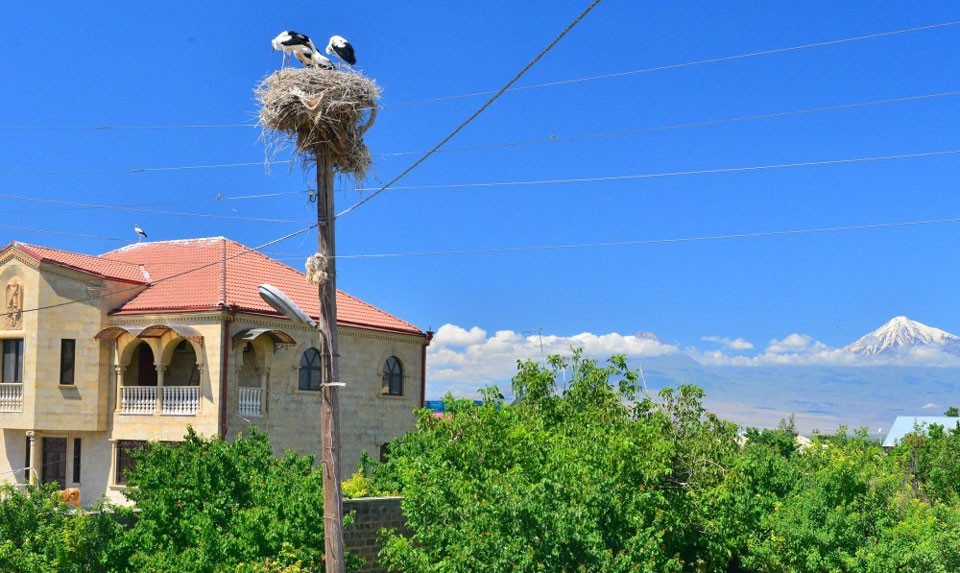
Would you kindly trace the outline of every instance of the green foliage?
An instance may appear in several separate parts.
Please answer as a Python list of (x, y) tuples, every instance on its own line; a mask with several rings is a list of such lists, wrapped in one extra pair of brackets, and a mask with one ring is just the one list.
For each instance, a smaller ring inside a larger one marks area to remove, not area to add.
[(364, 474), (362, 469), (358, 469), (351, 477), (343, 481), (341, 489), (344, 497), (350, 499), (366, 497), (371, 495), (373, 488), (371, 479)]
[(68, 573), (97, 572), (111, 569), (119, 559), (114, 548), (114, 542), (122, 533), (121, 527), (112, 515), (98, 511), (98, 506), (91, 512), (77, 512), (61, 500), (55, 483), (39, 488), (30, 487), (22, 491), (7, 485), (0, 486), (0, 571), (26, 573)]
[[(810, 446), (799, 450), (792, 417), (771, 430), (746, 429), (744, 435), (703, 408), (703, 391), (692, 387), (662, 390), (656, 398), (639, 394), (638, 374), (616, 355), (603, 365), (576, 352), (570, 358), (550, 357), (548, 366), (520, 362), (513, 386), (516, 401), (508, 405), (497, 388), (484, 389), (482, 404), (445, 398), (445, 416), (419, 411), (416, 430), (391, 444), (389, 460), (379, 464), (364, 454), (357, 472), (342, 484), (347, 496), (400, 491), (412, 539), (395, 532), (382, 532), (381, 561), (395, 571), (414, 573), (519, 572), (624, 573), (630, 572), (753, 573), (822, 572), (879, 573), (952, 573), (960, 571), (960, 426), (919, 428), (886, 453), (862, 431), (815, 437)], [(95, 507), (93, 512), (78, 512), (63, 504), (54, 487), (0, 490), (0, 571), (19, 573), (149, 572), (222, 573), (306, 573), (322, 571), (323, 539), (322, 477), (311, 457), (288, 454), (276, 459), (265, 435), (256, 431), (231, 443), (199, 437), (191, 430), (182, 444), (152, 444), (139, 453), (126, 492), (139, 508), (137, 521), (123, 508)], [(348, 556), (348, 568), (358, 568), (358, 559)], [(136, 522), (128, 531), (120, 523)]]
[(152, 443), (138, 454), (136, 468), (128, 474), (128, 497), (136, 503), (141, 515), (124, 541), (130, 545), (130, 570), (157, 572), (198, 572), (233, 571), (239, 564), (262, 562), (266, 566), (287, 551), (293, 551), (283, 563), (287, 565), (301, 562), (308, 569), (317, 567), (324, 555), (322, 473), (313, 468), (313, 457), (288, 453), (279, 459), (274, 456), (266, 435), (255, 430), (228, 443), (217, 438), (201, 439), (192, 429), (181, 444)]
[(951, 417), (960, 417), (960, 408), (955, 406), (951, 406), (944, 412), (944, 416)]
[[(662, 393), (658, 401), (638, 397), (638, 373), (627, 368), (624, 358), (616, 356), (603, 366), (576, 353), (568, 360), (552, 356), (549, 369), (532, 362), (521, 363), (513, 385), (517, 401), (508, 407), (496, 389), (486, 391), (481, 406), (447, 397), (443, 419), (421, 412), (416, 431), (391, 444), (389, 461), (375, 471), (375, 484), (401, 488), (408, 525), (416, 532), (412, 541), (395, 534), (387, 534), (381, 560), (395, 571), (415, 572), (524, 571), (676, 571), (715, 568), (726, 562), (727, 549), (702, 533), (713, 519), (704, 511), (712, 489), (721, 484), (725, 465), (736, 451), (735, 427), (702, 410), (700, 390), (688, 387)], [(573, 376), (564, 388), (558, 381), (558, 373), (564, 369)]]

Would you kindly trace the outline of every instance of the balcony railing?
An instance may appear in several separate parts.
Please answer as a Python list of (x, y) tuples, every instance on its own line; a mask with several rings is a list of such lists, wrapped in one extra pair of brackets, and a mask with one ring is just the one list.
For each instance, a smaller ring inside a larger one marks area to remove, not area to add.
[(0, 383), (0, 412), (22, 412), (23, 408), (23, 384)]
[(157, 400), (158, 386), (121, 386), (121, 401), (120, 414), (151, 415), (159, 410), (162, 415), (195, 415), (199, 410), (199, 386), (165, 386), (160, 389), (160, 404)]
[(258, 417), (262, 415), (262, 396), (263, 392), (262, 388), (239, 387), (238, 413), (242, 416), (253, 417)]
[(195, 415), (199, 410), (199, 386), (164, 386), (162, 389), (162, 406), (161, 413), (165, 415)]
[(121, 413), (128, 414), (151, 414), (156, 411), (157, 401), (157, 387), (153, 386), (123, 386), (121, 394)]

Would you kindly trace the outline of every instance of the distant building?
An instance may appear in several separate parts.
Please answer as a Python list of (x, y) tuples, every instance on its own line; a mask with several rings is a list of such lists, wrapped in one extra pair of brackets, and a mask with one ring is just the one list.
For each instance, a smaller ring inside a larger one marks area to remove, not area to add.
[[(268, 432), (275, 449), (320, 454), (321, 342), (317, 330), (290, 322), (261, 300), (256, 289), (261, 282), (275, 285), (314, 318), (319, 314), (318, 289), (296, 270), (224, 237), (134, 244), (97, 257), (16, 242), (0, 249), (0, 287), (6, 295), (0, 321), (2, 376), (0, 380), (0, 481), (57, 481), (63, 487), (80, 488), (84, 505), (105, 494), (113, 501), (123, 501), (124, 471), (131, 463), (131, 452), (147, 441), (179, 441), (190, 425), (203, 435), (218, 435), (231, 439), (255, 425)], [(337, 294), (341, 389), (342, 464), (345, 472), (355, 469), (362, 449), (376, 456), (381, 446), (414, 426), (413, 410), (423, 405), (425, 361), (429, 333), (343, 292)]]
[(960, 418), (943, 416), (898, 416), (895, 420), (892, 426), (882, 444), (883, 449), (889, 449), (894, 447), (899, 444), (903, 437), (915, 431), (926, 432), (928, 427), (932, 425), (938, 425), (943, 427), (948, 430), (955, 428), (960, 422)]

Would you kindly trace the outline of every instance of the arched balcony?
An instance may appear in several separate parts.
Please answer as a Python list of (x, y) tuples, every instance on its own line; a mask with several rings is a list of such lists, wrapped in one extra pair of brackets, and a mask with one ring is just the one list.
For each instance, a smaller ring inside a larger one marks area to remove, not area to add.
[(112, 341), (116, 344), (117, 413), (129, 415), (196, 415), (200, 409), (202, 335), (191, 327), (183, 325), (161, 325), (140, 328), (113, 326), (103, 329), (95, 337), (102, 341)]

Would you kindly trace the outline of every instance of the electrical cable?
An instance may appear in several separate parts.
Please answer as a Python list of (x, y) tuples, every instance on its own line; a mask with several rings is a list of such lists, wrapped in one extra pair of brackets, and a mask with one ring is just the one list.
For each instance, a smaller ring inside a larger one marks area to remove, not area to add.
[(0, 194), (0, 199), (6, 199), (30, 202), (64, 205), (74, 208), (97, 209), (116, 210), (155, 214), (178, 216), (186, 216), (211, 219), (221, 219), (258, 222), (298, 224), (303, 221), (286, 219), (264, 218), (209, 214), (151, 209), (132, 206), (105, 204), (94, 204), (52, 199), (29, 197), (6, 194)]
[[(842, 159), (751, 166), (667, 172), (660, 172), (626, 175), (576, 178), (508, 181), (477, 183), (463, 183), (397, 186), (392, 190), (424, 190), (502, 187), (601, 182), (620, 181), (700, 175), (746, 172), (791, 168), (851, 164), (917, 158), (943, 156), (960, 154), (960, 149), (949, 150)], [(359, 188), (358, 191), (369, 191), (376, 188)]]
[[(613, 73), (534, 84), (511, 88), (505, 91), (517, 91), (544, 88), (627, 76), (737, 60), (820, 47), (856, 42), (955, 26), (960, 24), (960, 20), (851, 37), (728, 56), (724, 56)], [(230, 124), (137, 125), (43, 126), (21, 125), (0, 125), (0, 131), (59, 130), (78, 130), (99, 131), (183, 129), (256, 128), (257, 124), (234, 123)], [(381, 109), (405, 107), (475, 97), (497, 93), (494, 89), (464, 94), (387, 104), (380, 106)]]
[(0, 225), (0, 229), (13, 230), (13, 231), (39, 233), (60, 235), (81, 238), (93, 239), (125, 243), (129, 242), (129, 240), (110, 237), (101, 236), (49, 230), (33, 228), (4, 225)]
[[(628, 71), (606, 74), (520, 86), (506, 90), (512, 92), (517, 91), (552, 87), (599, 80), (623, 77), (654, 72), (725, 62), (827, 46), (855, 42), (960, 25), (960, 21), (951, 21), (936, 24), (820, 42), (728, 56), (710, 58), (687, 62), (657, 66)], [(384, 108), (395, 107), (401, 107), (448, 101), (488, 95), (497, 92), (491, 91), (482, 91), (466, 94), (441, 97), (380, 106)]]
[(491, 105), (541, 59), (552, 50), (555, 45), (581, 21), (599, 4), (601, 0), (594, 0), (532, 60), (525, 66), (484, 104), (430, 150), (398, 175), (367, 197), (355, 203), (346, 209), (335, 215), (336, 219), (360, 207), (374, 198), (411, 172), (455, 136)]
[(347, 255), (336, 255), (337, 259), (362, 259), (462, 255), (509, 253), (566, 250), (594, 248), (634, 246), (714, 241), (736, 239), (765, 238), (770, 237), (856, 231), (960, 223), (960, 218), (884, 223), (811, 228), (787, 230), (688, 237), (612, 242), (538, 246), (451, 250), (447, 251), (433, 251)]
[(147, 167), (120, 169), (110, 169), (98, 170), (94, 169), (53, 171), (0, 171), (0, 176), (45, 176), (99, 174), (120, 174), (199, 170), (204, 169), (227, 168), (259, 166), (269, 166), (281, 163), (287, 163), (289, 161), (269, 160), (267, 161), (196, 165), (157, 167)]
[[(739, 122), (794, 116), (817, 113), (852, 109), (896, 103), (908, 102), (943, 97), (960, 95), (960, 90), (879, 100), (769, 113), (677, 124), (671, 124), (633, 129), (590, 133), (568, 136), (552, 135), (548, 138), (514, 141), (441, 149), (436, 153), (442, 153), (512, 147), (539, 144), (548, 144), (608, 137), (616, 137), (663, 131), (714, 126)], [(407, 151), (403, 152), (391, 152), (373, 155), (380, 158), (419, 155), (426, 151)]]

